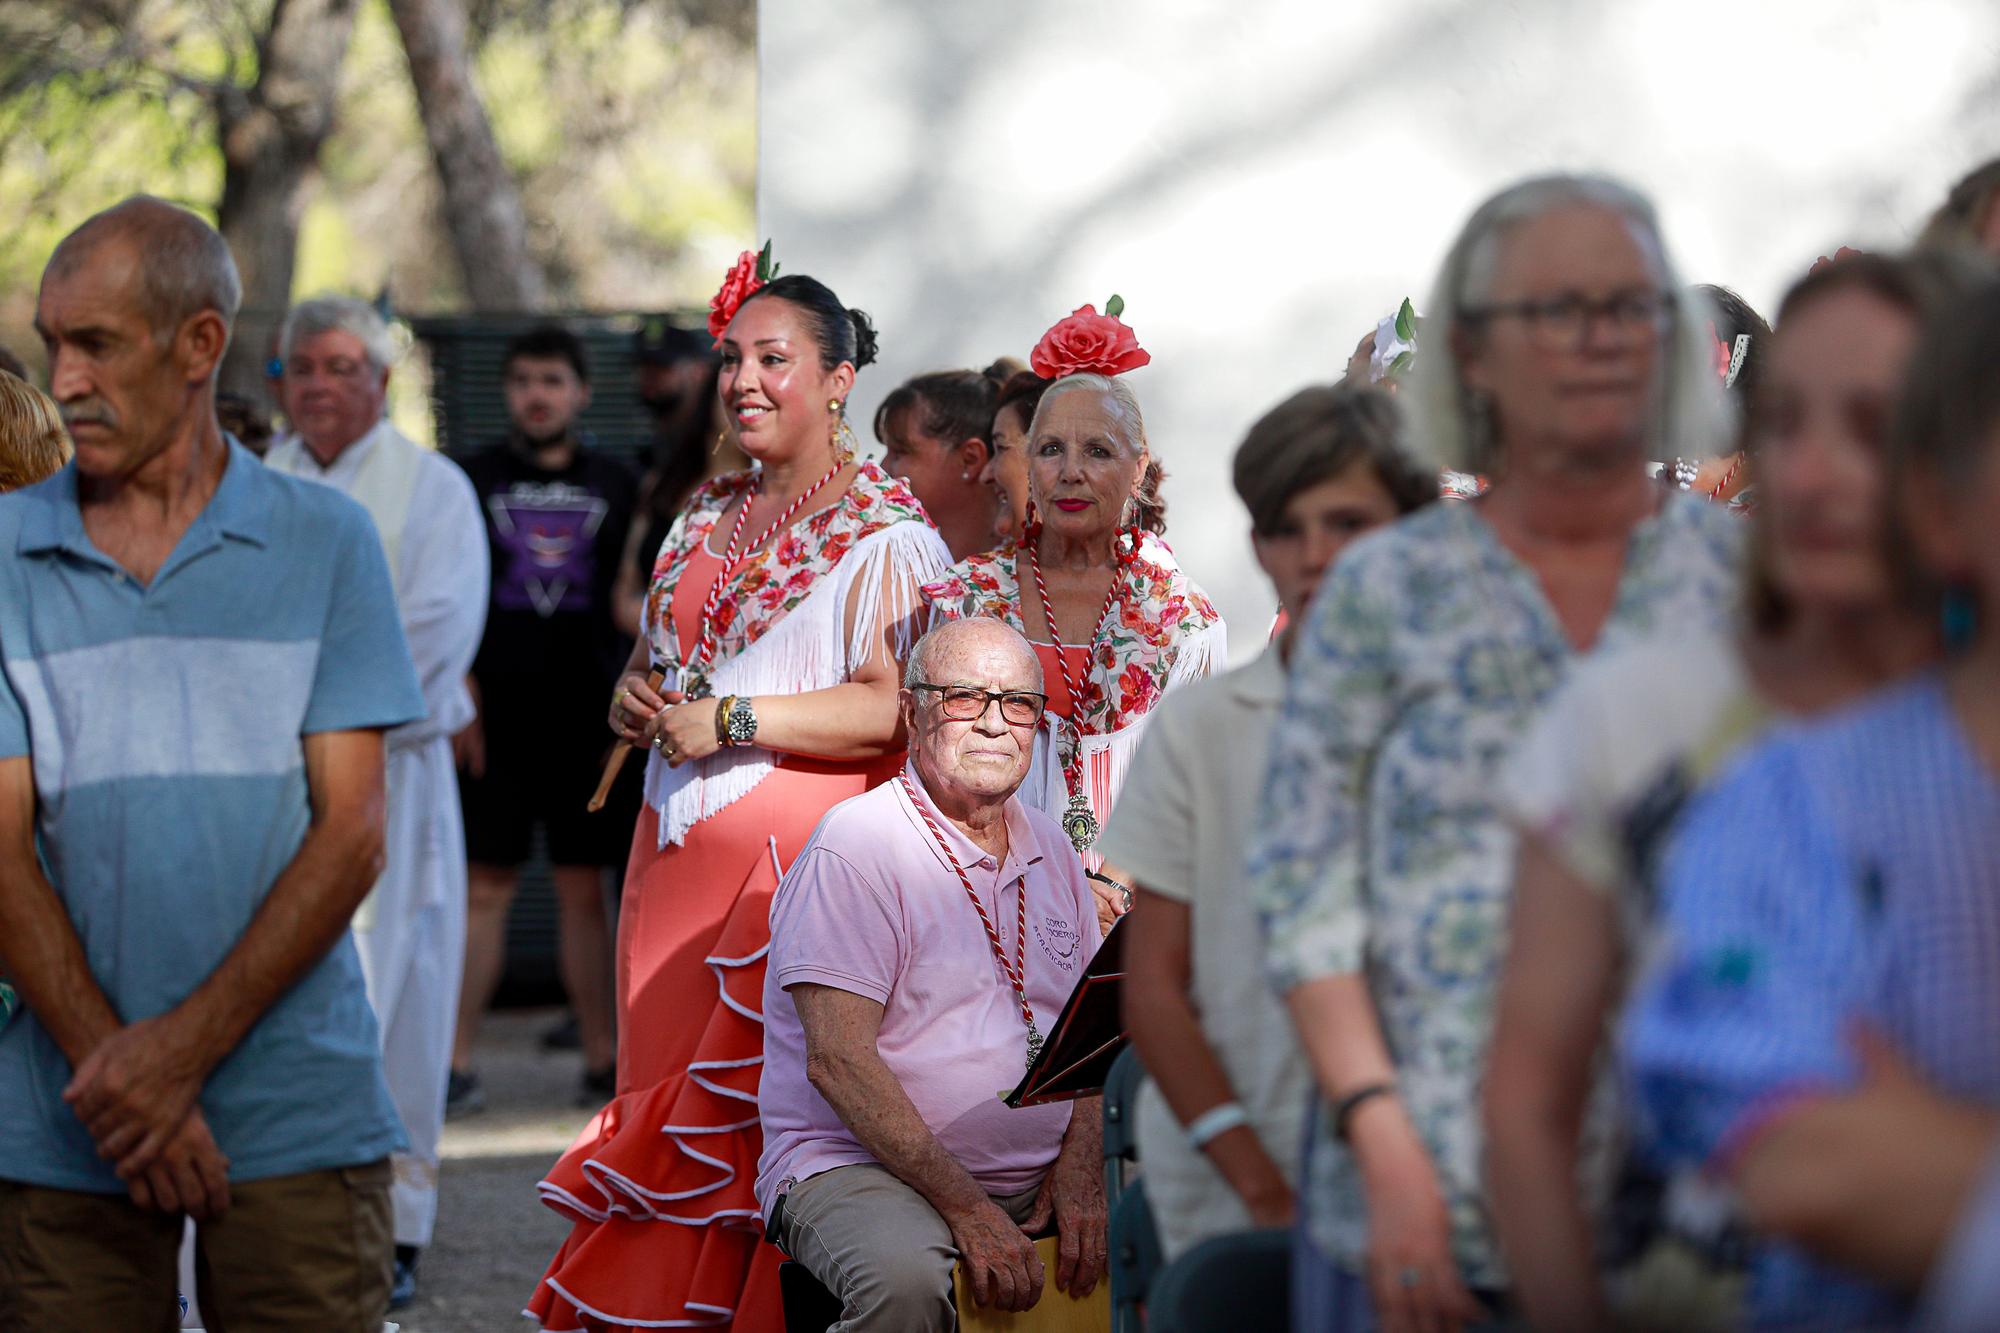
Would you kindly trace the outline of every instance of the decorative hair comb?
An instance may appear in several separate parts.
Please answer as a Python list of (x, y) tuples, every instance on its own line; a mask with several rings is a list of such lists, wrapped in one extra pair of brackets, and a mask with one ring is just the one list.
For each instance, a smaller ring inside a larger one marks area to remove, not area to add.
[(708, 328), (719, 348), (729, 324), (742, 304), (779, 274), (779, 266), (772, 260), (772, 242), (767, 240), (760, 252), (743, 251), (724, 279), (720, 288), (711, 301)]
[(1151, 363), (1151, 355), (1138, 345), (1134, 331), (1119, 319), (1125, 307), (1122, 298), (1114, 293), (1101, 316), (1092, 304), (1082, 306), (1047, 330), (1028, 357), (1031, 369), (1040, 377), (1051, 380), (1082, 372), (1112, 377)]

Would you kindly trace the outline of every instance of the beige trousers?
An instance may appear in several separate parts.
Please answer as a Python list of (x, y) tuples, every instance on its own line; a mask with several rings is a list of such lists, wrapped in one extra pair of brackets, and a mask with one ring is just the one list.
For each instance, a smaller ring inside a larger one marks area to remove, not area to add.
[[(838, 1168), (812, 1177), (793, 1188), (781, 1205), (773, 1239), (843, 1302), (842, 1317), (827, 1333), (954, 1333), (957, 1323), (951, 1284), (958, 1255), (948, 1226), (928, 1201), (883, 1166), (866, 1164)], [(992, 1197), (997, 1205), (1019, 1224), (1030, 1215), (1038, 1190), (1033, 1188), (1018, 1194)]]

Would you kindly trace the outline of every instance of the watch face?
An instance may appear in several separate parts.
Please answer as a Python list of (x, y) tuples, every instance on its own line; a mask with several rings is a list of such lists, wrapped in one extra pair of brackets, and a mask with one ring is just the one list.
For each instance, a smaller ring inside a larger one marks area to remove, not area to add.
[(738, 700), (732, 705), (726, 720), (726, 728), (730, 739), (737, 744), (747, 743), (754, 738), (757, 727), (754, 711), (747, 700)]

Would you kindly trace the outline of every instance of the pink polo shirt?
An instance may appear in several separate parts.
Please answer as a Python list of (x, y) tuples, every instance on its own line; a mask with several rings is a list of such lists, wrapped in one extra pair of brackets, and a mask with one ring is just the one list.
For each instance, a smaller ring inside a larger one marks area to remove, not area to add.
[[(755, 1192), (763, 1213), (796, 1183), (833, 1168), (876, 1161), (806, 1078), (804, 1033), (787, 987), (810, 982), (862, 995), (884, 1005), (877, 1049), (939, 1141), (990, 1195), (1018, 1193), (1036, 1185), (1055, 1159), (1070, 1119), (1069, 1103), (1009, 1110), (1000, 1100), (1026, 1070), (1026, 1031), (1016, 997), (964, 890), (899, 781), (891, 781), (831, 808), (775, 892), (764, 1001), (766, 1058), (758, 1097), (765, 1140)], [(1010, 962), (1015, 954), (1020, 894), (1026, 893), (1026, 992), (1040, 1030), (1046, 1035), (1099, 942), (1094, 901), (1077, 856), (1055, 820), (1014, 797), (1005, 807), (1010, 849), (1002, 866), (929, 807), (998, 930)]]

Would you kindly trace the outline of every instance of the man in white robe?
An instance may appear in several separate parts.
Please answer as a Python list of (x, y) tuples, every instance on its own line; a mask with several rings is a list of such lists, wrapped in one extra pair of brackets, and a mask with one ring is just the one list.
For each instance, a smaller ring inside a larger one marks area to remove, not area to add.
[(352, 298), (326, 297), (301, 302), (288, 314), (281, 337), (283, 404), (296, 434), (267, 455), (268, 466), (340, 488), (368, 509), (383, 541), (405, 632), (429, 711), (425, 719), (390, 732), (387, 738), (387, 850), (385, 871), (352, 923), (370, 996), (381, 1029), (387, 1078), (411, 1147), (396, 1159), (392, 1195), (397, 1261), (394, 1309), (414, 1299), (416, 1255), (431, 1239), (436, 1213), (440, 1139), (465, 940), (468, 869), (451, 738), (474, 719), (474, 707), (465, 682), (485, 624), (490, 567), (484, 520), (471, 484), (457, 464), (408, 440), (383, 415), (393, 347), (387, 325), (371, 307)]

